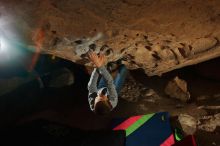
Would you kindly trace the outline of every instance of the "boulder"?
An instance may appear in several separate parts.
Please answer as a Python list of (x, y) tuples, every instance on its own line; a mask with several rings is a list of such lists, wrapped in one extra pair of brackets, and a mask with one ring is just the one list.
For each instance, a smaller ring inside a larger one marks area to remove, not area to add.
[(187, 85), (186, 81), (183, 80), (176, 76), (173, 80), (169, 81), (166, 87), (165, 88), (165, 93), (171, 97), (174, 98), (178, 99), (183, 102), (187, 102), (190, 98), (190, 94), (187, 89)]
[(181, 114), (178, 116), (178, 120), (182, 128), (183, 132), (187, 135), (192, 135), (196, 132), (197, 126), (197, 122), (196, 118), (193, 117), (187, 114)]

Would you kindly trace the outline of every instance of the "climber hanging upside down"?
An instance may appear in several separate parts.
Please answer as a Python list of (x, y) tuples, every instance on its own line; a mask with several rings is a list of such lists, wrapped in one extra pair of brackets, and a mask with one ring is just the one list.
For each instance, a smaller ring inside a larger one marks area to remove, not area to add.
[[(120, 64), (118, 67), (118, 71), (115, 79), (114, 81), (112, 77), (108, 71), (105, 66), (106, 57), (102, 54), (98, 55), (95, 53), (90, 51), (88, 54), (90, 60), (95, 66), (95, 67), (91, 75), (90, 80), (88, 84), (88, 88), (89, 92), (88, 99), (91, 110), (100, 115), (104, 115), (112, 111), (116, 106), (118, 102), (118, 95), (121, 89), (126, 77), (128, 71), (127, 70), (125, 66), (125, 65)], [(101, 75), (102, 76), (97, 86), (99, 75)]]

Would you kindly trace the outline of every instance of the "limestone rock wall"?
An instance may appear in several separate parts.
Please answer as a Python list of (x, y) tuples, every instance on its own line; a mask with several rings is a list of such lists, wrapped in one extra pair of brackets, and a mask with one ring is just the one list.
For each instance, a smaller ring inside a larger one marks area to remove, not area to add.
[(220, 1), (216, 0), (205, 1), (197, 0), (185, 1), (187, 0), (139, 0), (135, 1), (131, 0), (67, 0), (63, 1), (55, 0), (37, 0), (33, 1), (29, 0), (16, 1), (16, 0), (4, 0), (0, 3), (5, 14), (9, 14), (17, 21), (22, 22), (19, 28), (23, 31), (23, 36), (27, 41), (28, 48), (36, 48), (40, 49), (41, 53), (46, 53), (61, 57), (74, 62), (87, 65), (91, 65), (88, 60), (86, 54), (89, 49), (99, 52), (105, 53), (109, 61), (115, 61), (122, 58), (129, 69), (143, 68), (148, 76), (159, 75), (175, 69), (205, 61), (220, 56), (220, 46), (219, 42), (220, 36)]

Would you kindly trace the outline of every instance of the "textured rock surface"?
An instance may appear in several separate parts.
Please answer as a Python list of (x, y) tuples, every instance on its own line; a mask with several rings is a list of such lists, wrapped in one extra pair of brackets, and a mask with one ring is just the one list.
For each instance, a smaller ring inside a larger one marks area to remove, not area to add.
[(23, 34), (22, 38), (26, 38), (27, 46), (30, 48), (36, 47), (35, 51), (55, 55), (77, 63), (90, 65), (86, 57), (86, 52), (91, 49), (97, 52), (104, 52), (108, 57), (108, 61), (113, 61), (123, 58), (125, 63), (130, 69), (143, 68), (148, 76), (159, 75), (175, 69), (205, 61), (220, 56), (220, 46), (219, 42), (220, 36), (220, 1), (214, 0), (205, 2), (198, 0), (184, 1), (186, 0), (167, 0), (169, 1), (160, 0), (156, 1), (152, 0), (140, 0), (136, 1), (130, 0), (71, 0), (62, 1), (56, 0), (37, 0), (33, 1), (27, 0), (23, 0), (18, 3), (16, 0), (5, 0), (1, 1), (1, 16), (8, 16), (13, 19), (8, 24), (14, 26)]
[(63, 68), (56, 70), (52, 72), (50, 76), (51, 76), (49, 81), (48, 86), (51, 87), (58, 88), (71, 85), (74, 83), (74, 76), (72, 72), (67, 68)]
[(148, 88), (142, 84), (135, 81), (132, 76), (129, 75), (126, 80), (125, 85), (123, 87), (121, 92), (120, 93), (120, 97), (126, 100), (127, 101), (132, 102), (136, 102), (142, 100), (140, 101), (155, 103), (158, 98), (160, 98), (154, 90)]
[(201, 130), (203, 130), (209, 132), (214, 132), (217, 127), (220, 126), (220, 115), (218, 112), (218, 114), (206, 116), (201, 117), (197, 119), (187, 114), (180, 114), (178, 118), (178, 119), (185, 134), (190, 135), (194, 134), (198, 129)]
[(212, 132), (217, 128), (215, 127), (219, 127), (220, 125), (220, 115), (219, 113), (214, 115), (209, 116), (205, 116), (202, 118), (198, 120), (198, 129), (204, 130), (208, 132)]
[(187, 102), (190, 98), (190, 93), (188, 91), (187, 87), (187, 83), (183, 80), (178, 77), (175, 77), (173, 80), (169, 81), (165, 89), (165, 93), (171, 97), (174, 98), (181, 100), (183, 102)]
[(189, 115), (185, 114), (180, 114), (180, 116), (178, 118), (179, 121), (183, 130), (186, 135), (193, 135), (196, 131), (197, 126), (196, 124), (197, 122), (195, 118)]

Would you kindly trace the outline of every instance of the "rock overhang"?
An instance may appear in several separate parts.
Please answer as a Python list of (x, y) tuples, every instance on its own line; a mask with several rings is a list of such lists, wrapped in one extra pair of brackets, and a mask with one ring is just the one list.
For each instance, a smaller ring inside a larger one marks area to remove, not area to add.
[(33, 51), (41, 49), (41, 53), (51, 54), (71, 61), (77, 63), (89, 66), (91, 65), (88, 61), (86, 54), (88, 50), (93, 50), (98, 53), (102, 52), (106, 54), (108, 61), (115, 61), (122, 58), (124, 64), (130, 69), (143, 68), (146, 74), (150, 76), (162, 74), (178, 68), (199, 63), (220, 56), (220, 47), (219, 43), (220, 35), (220, 6), (220, 1), (211, 1), (203, 2), (198, 0), (186, 1), (168, 0), (170, 1), (155, 1), (151, 0), (145, 1), (140, 0), (138, 1), (125, 0), (119, 1), (108, 1), (76, 0), (60, 1), (56, 0), (38, 1), (31, 1), (27, 0), (21, 1), (18, 5), (15, 0), (1, 2), (4, 7), (4, 13), (9, 13), (18, 20), (22, 22), (20, 28), (27, 39), (27, 48), (38, 48)]

